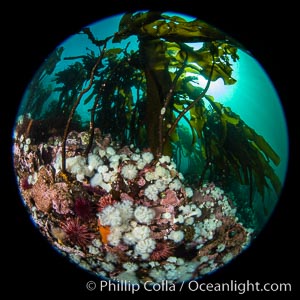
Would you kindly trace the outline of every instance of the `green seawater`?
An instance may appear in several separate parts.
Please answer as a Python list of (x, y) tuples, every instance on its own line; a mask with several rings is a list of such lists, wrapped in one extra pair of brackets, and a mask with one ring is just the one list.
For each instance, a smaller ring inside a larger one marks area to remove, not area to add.
[[(94, 191), (91, 187), (92, 175), (85, 175), (84, 179), (68, 174), (59, 159), (62, 152), (68, 152), (69, 157), (80, 155), (87, 158), (90, 150), (97, 154), (106, 151), (105, 137), (112, 144), (113, 151), (125, 148), (139, 156), (143, 152), (151, 151), (157, 162), (162, 157), (171, 157), (177, 168), (176, 176), (188, 187), (196, 190), (203, 186), (207, 190), (207, 185), (213, 183), (224, 191), (236, 209), (236, 215), (245, 228), (252, 228), (256, 236), (268, 221), (278, 202), (285, 180), (289, 157), (289, 138), (283, 107), (275, 87), (263, 66), (263, 62), (259, 62), (238, 43), (221, 32), (208, 26), (209, 37), (194, 42), (180, 26), (182, 18), (192, 23), (196, 18), (169, 12), (165, 13), (169, 24), (178, 25), (177, 31), (167, 32), (163, 17), (154, 27), (147, 26), (147, 19), (140, 23), (138, 18), (119, 15), (94, 23), (62, 42), (49, 56), (37, 71), (24, 94), (16, 120), (16, 138), (15, 155), (25, 155), (15, 167), (19, 177), (21, 196), (24, 188), (32, 188), (33, 178), (43, 164), (57, 168), (55, 180), (76, 186), (86, 185), (92, 189), (91, 195), (93, 205), (103, 191)], [(123, 190), (114, 191), (114, 187), (121, 184), (143, 189), (129, 180), (120, 181), (112, 187), (111, 196), (118, 198)], [(49, 215), (57, 219), (52, 225), (68, 220), (69, 216), (60, 215), (50, 210)], [(30, 168), (24, 162), (30, 161), (30, 151), (36, 155), (38, 163)], [(49, 146), (56, 150), (50, 155), (42, 152)], [(153, 165), (140, 168), (145, 172), (152, 172)], [(170, 171), (172, 166), (165, 163), (160, 163)], [(104, 164), (108, 164), (109, 157), (104, 155)], [(123, 162), (119, 165), (120, 171), (127, 163)], [(90, 135), (98, 130), (93, 140)], [(159, 196), (165, 198), (165, 190)]]
[[(240, 52), (240, 58), (237, 69), (238, 82), (234, 89), (231, 99), (225, 99), (224, 104), (231, 107), (232, 110), (240, 114), (241, 118), (250, 126), (256, 130), (261, 135), (262, 135), (277, 153), (281, 159), (280, 165), (274, 167), (276, 173), (284, 185), (284, 182), (288, 165), (288, 133), (283, 109), (279, 98), (275, 88), (268, 75), (264, 70), (262, 65), (253, 57), (244, 52)], [(269, 193), (265, 200), (267, 210), (272, 211), (276, 203), (276, 195)], [(260, 207), (256, 210), (261, 212), (260, 201), (256, 204)], [(265, 219), (261, 214), (260, 218)]]
[[(281, 182), (284, 183), (288, 162), (288, 136), (284, 113), (279, 97), (268, 75), (264, 70), (262, 65), (250, 54), (240, 49), (238, 53), (239, 59), (235, 62), (231, 62), (233, 66), (233, 72), (232, 77), (238, 81), (232, 85), (225, 85), (221, 78), (211, 83), (206, 95), (214, 96), (215, 100), (230, 108), (235, 113), (247, 124), (266, 140), (280, 158), (280, 164), (276, 166), (270, 162)], [(19, 115), (30, 113), (34, 119), (48, 118), (52, 108), (62, 99), (62, 84), (55, 82), (58, 73), (81, 61), (82, 56), (86, 55), (91, 56), (99, 51), (95, 45), (84, 34), (80, 33), (69, 38), (60, 45), (63, 50), (59, 59), (55, 52), (48, 57), (45, 64), (37, 73), (35, 78), (24, 95), (23, 101), (20, 106)], [(180, 121), (181, 139), (187, 140), (182, 155), (174, 157), (182, 172), (188, 177), (192, 167), (200, 162), (191, 160), (190, 154), (194, 151), (193, 146), (188, 146), (191, 135), (189, 126), (185, 121)], [(91, 30), (99, 41), (116, 33), (121, 14), (90, 25)], [(83, 97), (76, 110), (76, 114), (81, 123), (83, 128), (87, 127), (90, 119), (90, 112), (94, 101), (85, 101), (90, 96), (90, 92)], [(138, 48), (138, 40), (133, 36), (114, 45), (110, 40), (107, 45), (107, 49), (115, 47), (122, 48), (127, 47), (127, 52), (133, 51)], [(269, 216), (277, 202), (275, 194), (271, 191), (266, 194), (264, 201)], [(261, 215), (261, 197), (257, 194), (255, 203), (259, 206), (256, 210), (262, 225), (265, 221), (265, 214)], [(205, 88), (206, 80), (201, 74), (197, 79), (195, 85)], [(128, 88), (134, 93), (132, 102), (136, 102), (136, 86)], [(111, 121), (109, 111), (101, 117), (107, 122)], [(55, 70), (47, 73), (49, 62), (53, 62)], [(34, 85), (38, 86), (46, 95), (44, 100), (42, 95), (36, 93), (41, 93)], [(78, 94), (78, 90), (65, 92), (70, 99), (73, 92)], [(36, 94), (30, 95), (35, 88)], [(193, 17), (185, 16), (189, 21)], [(87, 87), (87, 80), (82, 87)], [(74, 74), (74, 80), (79, 75)], [(99, 104), (106, 99), (100, 99)], [(195, 44), (196, 49), (200, 44)], [(71, 99), (70, 104), (75, 101)], [(113, 104), (110, 109), (114, 109)]]
[[(234, 65), (234, 77), (238, 81), (233, 85), (224, 85), (223, 81), (220, 79), (215, 82), (211, 83), (207, 93), (239, 115), (242, 119), (267, 141), (279, 156), (281, 160), (278, 166), (270, 163), (283, 184), (285, 179), (288, 165), (288, 157), (289, 149), (288, 132), (283, 108), (277, 92), (270, 78), (260, 63), (249, 53), (242, 50), (238, 50), (239, 59)], [(263, 200), (258, 193), (255, 197), (255, 219), (257, 216), (257, 225), (260, 229), (269, 218), (278, 200), (278, 196), (274, 192), (269, 190)], [(185, 157), (180, 156), (181, 164), (181, 169), (186, 175), (194, 166), (193, 162), (189, 162), (189, 156), (187, 152)], [(238, 192), (233, 186), (231, 189), (235, 189), (234, 193), (240, 193), (239, 197), (243, 198), (243, 201), (247, 202), (246, 195), (248, 191), (246, 187), (240, 187), (242, 191)], [(189, 132), (188, 126), (182, 121), (182, 126), (186, 132)], [(265, 207), (268, 212), (267, 216), (263, 211), (262, 200), (265, 204)], [(203, 86), (206, 82), (201, 76), (198, 80)], [(187, 139), (186, 144), (190, 142), (190, 136), (186, 137), (182, 137)]]

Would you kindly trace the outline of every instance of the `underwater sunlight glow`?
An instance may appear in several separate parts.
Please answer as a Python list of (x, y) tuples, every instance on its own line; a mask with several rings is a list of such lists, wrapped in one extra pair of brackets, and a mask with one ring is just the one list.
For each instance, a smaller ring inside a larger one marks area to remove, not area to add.
[(270, 79), (258, 61), (241, 48), (240, 44), (225, 33), (194, 17), (170, 12), (140, 11), (113, 16), (87, 26), (60, 44), (38, 69), (24, 93), (16, 119), (13, 141), (14, 168), (21, 198), (33, 222), (52, 247), (83, 270), (106, 280), (121, 280), (136, 284), (168, 282), (174, 284), (195, 279), (200, 280), (223, 267), (248, 248), (267, 223), (279, 199), (285, 179), (288, 162), (288, 138), (286, 121), (279, 97)]

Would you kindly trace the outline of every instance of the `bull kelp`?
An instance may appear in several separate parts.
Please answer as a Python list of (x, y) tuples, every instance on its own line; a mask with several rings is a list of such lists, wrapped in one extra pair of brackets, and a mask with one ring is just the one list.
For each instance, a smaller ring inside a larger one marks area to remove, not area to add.
[(86, 27), (57, 47), (37, 72), (28, 86), (21, 103), (14, 132), (14, 166), (21, 195), (33, 220), (54, 247), (84, 269), (107, 279), (122, 280), (137, 284), (149, 284), (167, 282), (173, 284), (205, 276), (220, 268), (246, 249), (270, 217), (282, 190), (287, 164), (287, 134), (284, 116), (275, 89), (260, 65), (242, 45), (225, 33), (194, 17), (168, 12), (140, 11), (115, 16)]

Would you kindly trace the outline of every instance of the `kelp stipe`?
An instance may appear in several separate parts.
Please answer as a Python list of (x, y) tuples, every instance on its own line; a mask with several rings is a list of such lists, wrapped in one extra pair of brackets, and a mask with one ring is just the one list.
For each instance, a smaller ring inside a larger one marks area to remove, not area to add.
[[(201, 277), (219, 269), (247, 248), (266, 223), (280, 195), (284, 177), (278, 170), (279, 165), (285, 171), (287, 162), (287, 133), (283, 131), (279, 147), (266, 130), (255, 123), (255, 108), (249, 100), (268, 103), (277, 108), (273, 116), (264, 118), (265, 125), (276, 116), (278, 128), (285, 128), (285, 122), (276, 93), (263, 70), (238, 42), (217, 29), (193, 17), (166, 12), (143, 11), (115, 16), (83, 28), (79, 33), (63, 43), (51, 54), (32, 79), (22, 101), (16, 122), (14, 142), (14, 163), (21, 195), (34, 221), (53, 246), (82, 268), (102, 277), (139, 284), (147, 281), (176, 283)], [(261, 86), (251, 74), (250, 70), (265, 80)], [(224, 92), (216, 96), (216, 85), (224, 87)], [(236, 103), (242, 103), (243, 107), (235, 110)], [(251, 120), (244, 111), (252, 112)], [(249, 73), (241, 73), (245, 68)]]

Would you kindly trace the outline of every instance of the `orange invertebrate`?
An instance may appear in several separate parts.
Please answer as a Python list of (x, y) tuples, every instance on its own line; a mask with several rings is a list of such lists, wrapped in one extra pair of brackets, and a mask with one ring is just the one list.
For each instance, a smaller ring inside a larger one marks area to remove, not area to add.
[(102, 243), (107, 244), (108, 242), (108, 236), (110, 233), (110, 227), (108, 226), (102, 226), (101, 222), (100, 221), (99, 219), (98, 221), (98, 226), (101, 238)]

